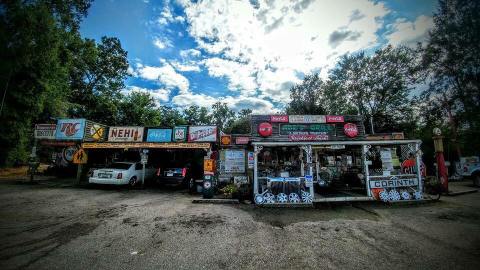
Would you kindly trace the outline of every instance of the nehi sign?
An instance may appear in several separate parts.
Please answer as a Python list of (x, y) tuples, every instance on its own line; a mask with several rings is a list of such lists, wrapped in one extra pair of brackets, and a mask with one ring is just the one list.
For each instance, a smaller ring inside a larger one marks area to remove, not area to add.
[(144, 128), (142, 127), (128, 126), (124, 126), (126, 127), (110, 127), (109, 130), (108, 137), (108, 141), (113, 142), (142, 142), (143, 138), (143, 134)]

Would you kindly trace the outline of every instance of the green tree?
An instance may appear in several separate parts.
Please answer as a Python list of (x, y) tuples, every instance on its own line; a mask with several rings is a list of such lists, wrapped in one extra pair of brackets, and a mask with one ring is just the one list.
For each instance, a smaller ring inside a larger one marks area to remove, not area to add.
[(318, 74), (314, 74), (305, 76), (302, 82), (291, 87), (290, 94), (291, 100), (287, 108), (287, 113), (292, 114), (325, 114), (326, 110), (323, 105), (321, 101), (321, 90), (324, 85), (323, 81)]
[(164, 127), (168, 127), (173, 128), (174, 126), (181, 125), (186, 125), (187, 123), (183, 116), (177, 109), (167, 106), (161, 106), (159, 109), (161, 114), (161, 118), (160, 125)]
[(253, 111), (250, 109), (242, 109), (239, 113), (238, 111), (237, 117), (228, 129), (228, 133), (235, 134), (251, 134), (250, 117)]
[(91, 1), (86, 0), (64, 1), (47, 0), (29, 1), (11, 0), (13, 1), (1, 1), (0, 6), (0, 90), (1, 95), (0, 120), (0, 165), (11, 164), (16, 161), (25, 161), (28, 153), (27, 149), (32, 139), (32, 123), (47, 120), (53, 115), (60, 115), (67, 106), (65, 100), (68, 95), (68, 71), (72, 61), (68, 46), (72, 36), (76, 34), (81, 19), (85, 16)]
[(231, 126), (235, 119), (235, 115), (234, 111), (229, 108), (228, 107), (226, 103), (218, 102), (216, 102), (216, 103), (212, 105), (212, 114), (211, 112), (212, 123), (216, 125), (222, 132), (226, 132), (227, 127)]
[(208, 109), (205, 107), (200, 107), (197, 105), (192, 105), (183, 110), (183, 115), (187, 124), (192, 125), (204, 125), (211, 124), (211, 119), (208, 114)]
[(158, 107), (155, 102), (154, 98), (148, 93), (136, 92), (132, 92), (123, 99), (120, 104), (119, 109), (120, 112), (119, 117), (119, 124), (124, 125), (154, 126), (159, 126), (161, 122), (162, 116), (160, 111)]
[(429, 35), (429, 41), (423, 52), (423, 63), (428, 73), (430, 81), (429, 89), (422, 94), (425, 101), (425, 118), (435, 114), (440, 120), (435, 124), (439, 125), (444, 124), (457, 150), (457, 155), (461, 156), (461, 145), (469, 145), (465, 149), (468, 154), (479, 154), (480, 144), (480, 58), (479, 52), (480, 48), (480, 2), (473, 0), (440, 0), (438, 12), (434, 16), (434, 26)]

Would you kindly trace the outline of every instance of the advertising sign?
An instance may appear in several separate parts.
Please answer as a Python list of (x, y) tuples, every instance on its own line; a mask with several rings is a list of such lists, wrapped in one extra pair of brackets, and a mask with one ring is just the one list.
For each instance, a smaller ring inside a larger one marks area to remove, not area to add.
[(258, 127), (258, 133), (263, 137), (267, 137), (272, 135), (273, 129), (271, 124), (267, 122), (262, 122), (264, 123), (260, 123)]
[(344, 132), (347, 137), (353, 138), (357, 136), (358, 134), (358, 129), (356, 124), (352, 123), (346, 123), (344, 126)]
[(214, 170), (214, 160), (212, 159), (204, 159), (204, 172), (213, 172)]
[(343, 123), (344, 121), (344, 116), (327, 115), (326, 118), (326, 122), (329, 123)]
[(235, 142), (235, 144), (248, 144), (250, 139), (249, 137), (236, 137)]
[(228, 173), (244, 173), (245, 171), (245, 152), (242, 150), (226, 150), (225, 153), (225, 172)]
[(287, 123), (289, 122), (289, 118), (288, 115), (271, 115), (270, 118), (270, 122), (275, 123), (275, 122), (282, 123)]
[(289, 123), (326, 123), (326, 119), (325, 115), (290, 115), (289, 118)]
[(325, 140), (329, 140), (329, 135), (323, 134), (293, 134), (288, 136), (289, 140), (294, 141), (314, 141)]
[(34, 135), (35, 139), (55, 139), (56, 124), (36, 124), (35, 127), (35, 131)]
[(171, 142), (172, 134), (172, 129), (148, 129), (146, 142)]
[(248, 156), (247, 160), (248, 164), (248, 168), (251, 169), (254, 167), (254, 153), (252, 152), (248, 152)]
[(222, 145), (230, 145), (232, 140), (231, 135), (221, 135), (221, 140), (220, 140)]
[(305, 134), (303, 135), (312, 134), (326, 134), (331, 136), (335, 136), (336, 132), (336, 129), (334, 124), (281, 124), (280, 127), (280, 135)]
[(187, 127), (174, 127), (173, 132), (173, 141), (180, 142), (180, 141), (182, 142), (187, 140)]
[(109, 128), (108, 137), (108, 141), (113, 142), (142, 142), (143, 138), (143, 133), (144, 129), (143, 127), (129, 126), (126, 126), (122, 127), (111, 127)]
[(62, 154), (63, 159), (68, 162), (72, 162), (74, 157), (74, 155), (77, 151), (79, 149), (75, 146), (70, 146), (65, 148), (64, 147)]
[(380, 179), (372, 179), (372, 177), (369, 181), (370, 185), (370, 188), (395, 188), (400, 187), (417, 186), (418, 184), (418, 179), (416, 178), (400, 178), (393, 176), (391, 177), (384, 177)]
[(84, 136), (85, 124), (85, 119), (59, 119), (57, 122), (55, 137), (58, 140), (82, 140)]
[(103, 125), (90, 121), (87, 120), (86, 123), (84, 138), (84, 141), (104, 141), (106, 140), (107, 130), (107, 126)]
[(188, 141), (191, 142), (216, 142), (217, 140), (217, 127), (215, 126), (190, 126), (189, 128)]

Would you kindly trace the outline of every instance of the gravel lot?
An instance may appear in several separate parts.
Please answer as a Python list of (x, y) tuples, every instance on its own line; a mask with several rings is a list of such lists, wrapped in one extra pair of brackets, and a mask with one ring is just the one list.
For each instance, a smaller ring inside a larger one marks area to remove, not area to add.
[(313, 209), (284, 209), (258, 208), (252, 205), (227, 205), (191, 204), (194, 197), (182, 191), (154, 189), (139, 190), (111, 187), (74, 187), (66, 181), (44, 182), (34, 185), (2, 180), (0, 184), (0, 269), (261, 269), (359, 269), (363, 268), (390, 269), (480, 269), (480, 192), (454, 197), (442, 197), (441, 202), (392, 206), (375, 203), (331, 205)]

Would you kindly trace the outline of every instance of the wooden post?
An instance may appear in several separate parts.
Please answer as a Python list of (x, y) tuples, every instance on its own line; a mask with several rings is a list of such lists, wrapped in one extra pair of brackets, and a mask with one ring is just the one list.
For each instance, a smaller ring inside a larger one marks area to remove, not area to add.
[(79, 184), (81, 183), (82, 174), (83, 164), (78, 164), (77, 168), (76, 183)]

